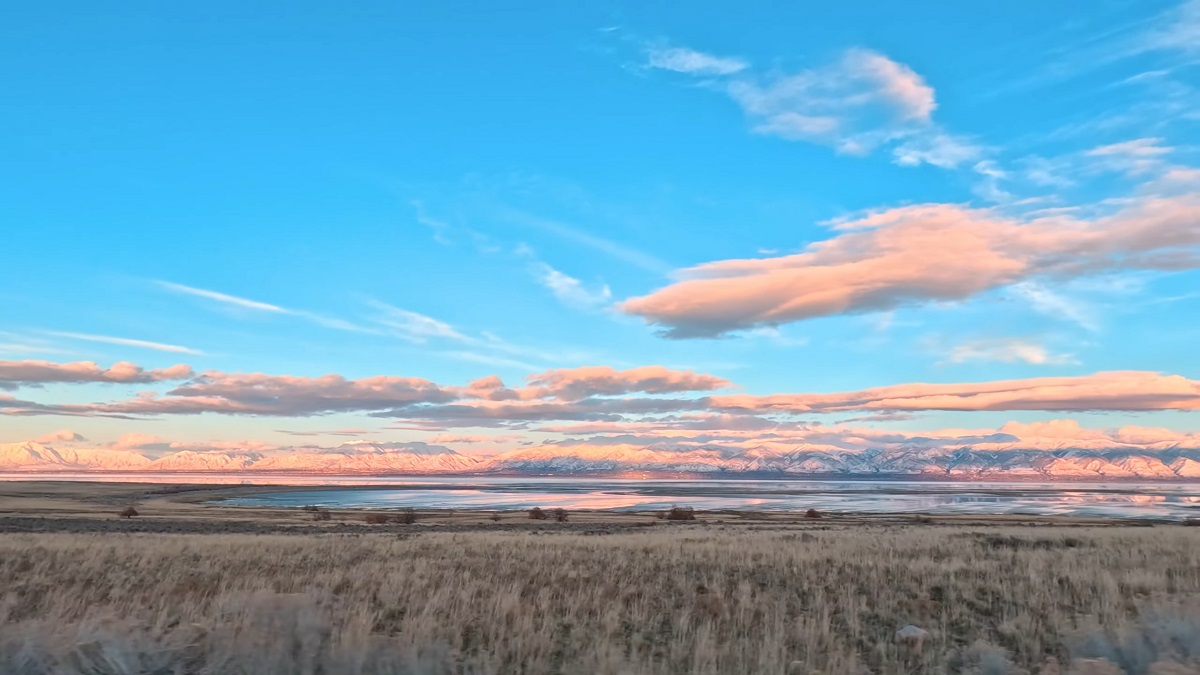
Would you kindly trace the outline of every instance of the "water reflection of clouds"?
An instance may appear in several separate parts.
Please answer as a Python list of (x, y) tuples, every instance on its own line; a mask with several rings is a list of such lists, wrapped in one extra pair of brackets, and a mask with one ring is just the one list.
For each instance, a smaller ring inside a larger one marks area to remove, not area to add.
[[(168, 475), (124, 474), (58, 474), (55, 480), (274, 485), (295, 485), (301, 489), (237, 499), (229, 503), (249, 505), (294, 506), (313, 504), (351, 508), (451, 508), (497, 510), (533, 507), (608, 510), (646, 510), (666, 508), (673, 504), (705, 510), (744, 509), (799, 511), (811, 509), (857, 513), (903, 513), (1076, 515), (1121, 517), (1183, 518), (1196, 516), (1200, 502), (1200, 483), (1061, 483), (805, 480), (589, 479), (558, 477), (421, 476), (417, 477), (265, 475), (226, 474)], [(0, 480), (29, 480), (29, 475), (0, 473)]]
[(665, 508), (673, 504), (705, 510), (750, 509), (799, 512), (808, 508), (855, 513), (901, 513), (1074, 515), (1121, 517), (1186, 518), (1200, 500), (1200, 486), (1171, 484), (1104, 485), (1049, 487), (1024, 484), (843, 482), (799, 481), (622, 481), (555, 478), (551, 480), (523, 479), (468, 480), (457, 485), (449, 481), (410, 483), (403, 489), (304, 490), (247, 497), (235, 503), (283, 506), (314, 504), (355, 508), (411, 506), (427, 508), (520, 509), (533, 506), (604, 510), (644, 510)]

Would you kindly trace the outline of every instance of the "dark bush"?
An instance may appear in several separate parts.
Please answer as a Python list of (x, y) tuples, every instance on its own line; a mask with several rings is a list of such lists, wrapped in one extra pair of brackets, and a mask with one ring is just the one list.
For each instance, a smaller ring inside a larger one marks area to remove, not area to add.
[(1200, 527), (1200, 518), (1187, 518), (1181, 523), (1185, 526), (1195, 526)]
[(417, 522), (417, 514), (413, 508), (407, 508), (395, 517), (396, 522), (403, 524), (413, 524)]
[(568, 513), (565, 509), (559, 508), (554, 509), (554, 517), (557, 522), (568, 522)]
[(312, 519), (314, 521), (328, 521), (332, 519), (332, 515), (327, 511), (322, 509), (318, 509), (313, 512)]
[(534, 507), (531, 509), (529, 509), (528, 514), (529, 519), (538, 520), (544, 520), (548, 519), (548, 515), (539, 507)]
[(822, 518), (822, 514), (815, 509), (809, 508), (805, 514), (805, 518), (812, 519), (817, 519)]
[(364, 517), (364, 521), (368, 524), (386, 524), (391, 518), (387, 513), (367, 513)]
[(500, 512), (494, 512), (490, 517), (490, 519), (494, 522), (500, 522), (501, 518), (501, 516)]
[(306, 505), (301, 507), (301, 510), (307, 512), (319, 512), (321, 511), (320, 507), (313, 505)]
[(128, 506), (118, 513), (121, 518), (128, 519), (135, 517), (139, 515), (138, 511), (132, 506)]
[(666, 520), (675, 520), (680, 521), (689, 520), (695, 520), (695, 513), (692, 507), (686, 507), (672, 506), (670, 510), (666, 512), (665, 517)]

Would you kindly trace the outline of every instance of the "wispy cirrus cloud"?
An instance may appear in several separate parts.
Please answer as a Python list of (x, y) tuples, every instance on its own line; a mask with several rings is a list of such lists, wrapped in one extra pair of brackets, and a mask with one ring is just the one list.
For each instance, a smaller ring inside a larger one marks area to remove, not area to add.
[(69, 339), (145, 349), (163, 352), (196, 355), (203, 355), (202, 351), (183, 346), (145, 340), (110, 336), (62, 331), (44, 331), (45, 334)]
[(1045, 345), (1030, 339), (1022, 338), (994, 338), (970, 340), (951, 346), (946, 352), (944, 360), (949, 363), (983, 362), (1022, 363), (1033, 365), (1067, 365), (1078, 364), (1078, 360), (1072, 354), (1051, 352)]
[(397, 337), (416, 344), (424, 344), (433, 339), (442, 339), (460, 342), (472, 342), (472, 339), (461, 333), (448, 323), (420, 313), (404, 309), (379, 301), (372, 300), (368, 303), (381, 313), (374, 321), (391, 330)]
[(285, 314), (289, 312), (278, 305), (248, 299), (211, 290), (158, 280), (156, 284), (165, 289), (173, 292), (211, 300), (218, 303), (243, 309), (274, 313)]
[(227, 308), (238, 310), (296, 317), (332, 329), (352, 332), (371, 333), (375, 330), (350, 321), (304, 310), (286, 308), (279, 305), (246, 298), (212, 290), (199, 288), (156, 279), (155, 284), (164, 289), (174, 293), (201, 298)]
[(1174, 51), (1189, 55), (1200, 53), (1200, 0), (1185, 0), (1181, 4), (1159, 16), (1151, 26), (1137, 35), (1129, 51), (1135, 52), (1154, 51)]
[(647, 63), (649, 67), (696, 75), (729, 75), (745, 70), (750, 66), (747, 61), (734, 57), (721, 57), (691, 49), (679, 47), (658, 47), (647, 49)]
[(512, 209), (500, 209), (501, 215), (513, 223), (537, 229), (562, 239), (573, 242), (652, 273), (663, 274), (671, 269), (669, 264), (655, 256), (625, 244), (605, 238), (555, 219), (545, 218)]
[(948, 169), (973, 164), (983, 157), (984, 149), (970, 139), (944, 131), (932, 119), (938, 105), (935, 90), (914, 69), (881, 53), (863, 48), (848, 49), (832, 63), (789, 73), (776, 71), (755, 72), (750, 63), (739, 58), (723, 57), (687, 48), (647, 49), (647, 66), (706, 79), (705, 88), (725, 93), (744, 111), (754, 133), (830, 146), (841, 154), (867, 155), (884, 146), (891, 149), (895, 163), (904, 166), (932, 165)]
[(534, 276), (540, 284), (549, 290), (562, 303), (572, 307), (584, 309), (597, 307), (610, 303), (612, 296), (611, 291), (607, 285), (599, 284), (592, 288), (587, 287), (583, 282), (560, 271), (545, 263), (535, 262), (531, 266)]
[(1013, 285), (1010, 290), (1014, 297), (1026, 303), (1038, 313), (1055, 320), (1071, 322), (1086, 330), (1094, 332), (1099, 331), (1100, 325), (1095, 309), (1086, 302), (1055, 291), (1043, 284), (1031, 281), (1025, 281)]
[(386, 333), (416, 345), (426, 345), (439, 348), (438, 354), (459, 360), (501, 367), (538, 371), (539, 367), (524, 359), (540, 358), (541, 354), (511, 344), (493, 334), (485, 332), (477, 336), (467, 334), (442, 320), (376, 300), (372, 300), (368, 303), (380, 313), (372, 320), (382, 327)]

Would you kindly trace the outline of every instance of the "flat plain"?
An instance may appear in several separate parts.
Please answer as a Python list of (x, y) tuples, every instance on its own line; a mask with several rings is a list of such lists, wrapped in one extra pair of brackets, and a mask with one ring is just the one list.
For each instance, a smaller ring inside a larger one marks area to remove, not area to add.
[[(216, 497), (245, 494), (259, 488), (177, 485), (10, 483), (0, 487), (0, 672), (22, 674), (339, 673), (707, 673), (1200, 673), (1200, 528), (1176, 524), (1138, 525), (1107, 521), (1000, 518), (843, 517), (835, 514), (700, 513), (696, 521), (667, 521), (652, 513), (572, 512), (566, 522), (530, 520), (525, 512), (417, 512), (415, 523), (367, 524), (367, 513), (247, 508), (208, 503)], [(926, 633), (917, 639), (897, 641), (896, 631), (911, 625)], [(116, 514), (131, 504), (139, 515), (125, 519)]]

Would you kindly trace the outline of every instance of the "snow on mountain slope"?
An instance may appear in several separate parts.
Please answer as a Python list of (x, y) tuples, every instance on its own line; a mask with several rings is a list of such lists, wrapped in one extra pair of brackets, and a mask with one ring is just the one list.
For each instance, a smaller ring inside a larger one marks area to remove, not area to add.
[(251, 465), (250, 469), (258, 471), (296, 471), (326, 473), (447, 473), (472, 470), (479, 463), (476, 459), (461, 455), (451, 450), (434, 446), (422, 447), (410, 447), (355, 443), (341, 446), (333, 451), (321, 450), (299, 451), (265, 457)]
[(719, 474), (766, 473), (784, 475), (937, 477), (970, 480), (1034, 479), (1093, 480), (1141, 478), (1149, 480), (1200, 479), (1200, 450), (1167, 448), (1153, 451), (1127, 447), (1058, 447), (1054, 450), (1021, 448), (1012, 444), (982, 443), (978, 446), (942, 447), (915, 442), (891, 447), (841, 448), (819, 444), (766, 443), (748, 448), (731, 445), (659, 442), (654, 444), (564, 442), (514, 450), (485, 459), (463, 455), (443, 446), (420, 443), (372, 443), (359, 441), (331, 449), (296, 447), (260, 452), (237, 450), (206, 451), (184, 450), (152, 460), (136, 452), (122, 450), (61, 448), (34, 442), (0, 444), (0, 471), (33, 473), (79, 471), (212, 472), (288, 472), (330, 474), (427, 474), (472, 472), (561, 474), (640, 472)]
[(954, 449), (910, 445), (861, 451), (797, 448), (792, 452), (755, 449), (747, 451), (716, 446), (642, 448), (630, 445), (599, 445), (551, 444), (497, 455), (480, 466), (481, 470), (498, 472), (563, 473), (595, 473), (629, 471), (663, 471), (693, 473), (723, 473), (764, 472), (796, 475), (811, 474), (856, 476), (893, 475), (971, 479), (1033, 478), (1092, 479), (1130, 478), (1169, 479), (1200, 477), (1200, 461), (1171, 450), (1151, 453), (1121, 448), (1094, 449), (1062, 448), (1053, 451), (1037, 449), (976, 450), (968, 446)]
[(59, 450), (49, 446), (30, 441), (22, 443), (0, 444), (0, 470), (11, 471), (67, 471), (90, 470), (141, 470), (151, 463), (149, 459), (139, 453), (124, 450), (102, 449), (80, 449), (66, 448)]
[(261, 455), (255, 453), (219, 452), (203, 452), (186, 450), (167, 455), (155, 460), (148, 465), (147, 471), (177, 472), (234, 471), (248, 469), (257, 461), (261, 459)]

